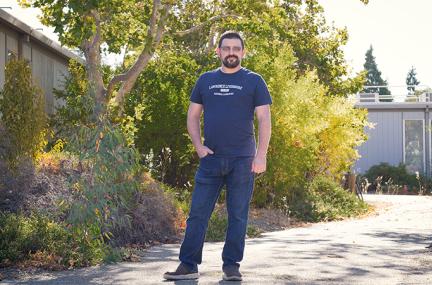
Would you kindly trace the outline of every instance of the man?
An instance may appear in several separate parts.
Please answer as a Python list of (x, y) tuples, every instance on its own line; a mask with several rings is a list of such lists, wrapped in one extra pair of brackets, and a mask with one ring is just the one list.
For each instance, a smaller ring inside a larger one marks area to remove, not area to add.
[[(226, 203), (228, 215), (228, 225), (222, 257), (223, 263), (224, 280), (241, 281), (242, 277), (239, 271), (240, 262), (243, 258), (249, 206), (253, 191), (254, 175), (266, 171), (266, 157), (271, 131), (270, 110), (271, 98), (265, 82), (260, 75), (241, 67), (240, 63), (245, 54), (244, 42), (239, 33), (230, 31), (221, 35), (216, 52), (222, 63), (221, 67), (213, 71), (207, 72), (200, 76), (191, 94), (187, 120), (187, 128), (193, 144), (200, 159), (200, 163), (195, 178), (195, 186), (192, 196), (191, 208), (187, 222), (185, 237), (181, 246), (179, 258), (181, 262), (176, 271), (164, 273), (164, 278), (170, 280), (195, 279), (199, 277), (197, 265), (202, 262), (202, 253), (208, 222), (222, 188), (226, 184)], [(255, 113), (257, 117), (259, 126), (258, 147), (256, 150), (253, 119)], [(204, 143), (201, 142), (200, 127), (200, 117), (204, 110)]]

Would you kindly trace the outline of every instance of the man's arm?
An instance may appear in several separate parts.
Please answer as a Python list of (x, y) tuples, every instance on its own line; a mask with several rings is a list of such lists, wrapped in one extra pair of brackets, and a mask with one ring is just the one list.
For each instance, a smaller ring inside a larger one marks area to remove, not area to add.
[(257, 152), (252, 165), (252, 172), (259, 173), (263, 173), (266, 169), (266, 157), (271, 135), (271, 124), (270, 105), (263, 105), (255, 107), (255, 111), (258, 121), (258, 145)]
[(203, 108), (201, 104), (196, 104), (198, 103), (191, 102), (188, 110), (187, 119), (187, 129), (192, 141), (192, 142), (199, 157), (202, 158), (209, 154), (213, 154), (212, 150), (202, 144), (201, 140), (200, 127), (200, 119)]

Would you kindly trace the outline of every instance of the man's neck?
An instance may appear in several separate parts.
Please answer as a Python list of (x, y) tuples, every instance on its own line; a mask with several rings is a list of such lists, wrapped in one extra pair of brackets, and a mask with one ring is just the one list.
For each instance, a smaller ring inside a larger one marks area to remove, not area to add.
[(237, 67), (233, 68), (227, 68), (226, 66), (222, 65), (221, 67), (221, 71), (224, 73), (231, 74), (229, 73), (234, 73), (240, 70), (241, 68), (241, 67), (239, 64)]

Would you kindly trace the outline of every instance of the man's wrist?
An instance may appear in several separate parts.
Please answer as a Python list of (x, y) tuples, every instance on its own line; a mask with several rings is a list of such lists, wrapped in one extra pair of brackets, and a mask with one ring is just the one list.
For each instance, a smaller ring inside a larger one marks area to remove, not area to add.
[(194, 146), (195, 149), (198, 149), (203, 147), (204, 146), (201, 141), (195, 141), (197, 142), (192, 142)]
[(267, 155), (267, 153), (263, 153), (257, 152), (255, 156), (257, 158), (265, 159)]

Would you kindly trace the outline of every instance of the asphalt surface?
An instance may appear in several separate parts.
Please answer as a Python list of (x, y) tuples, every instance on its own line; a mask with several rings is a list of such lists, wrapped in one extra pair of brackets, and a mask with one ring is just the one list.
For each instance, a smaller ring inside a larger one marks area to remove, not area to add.
[(320, 223), (305, 227), (264, 234), (261, 238), (247, 240), (245, 255), (241, 268), (244, 278), (244, 282), (222, 282), (221, 261), (221, 252), (223, 243), (206, 243), (204, 247), (203, 263), (199, 269), (201, 275), (199, 281), (185, 281), (169, 282), (162, 280), (162, 274), (168, 270), (172, 271), (176, 268), (179, 245), (166, 245), (154, 247), (147, 251), (140, 262), (114, 264), (62, 272), (43, 273), (28, 277), (24, 280), (3, 280), (0, 284), (134, 284), (285, 284), (432, 284), (432, 251), (426, 248), (432, 241), (432, 197), (414, 196), (367, 195), (365, 199), (372, 204), (378, 204), (380, 210), (375, 214), (365, 218), (326, 223)]

